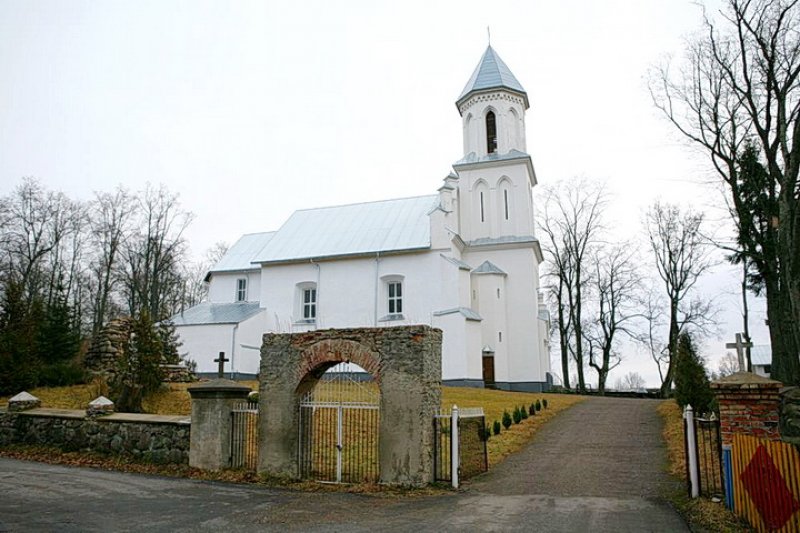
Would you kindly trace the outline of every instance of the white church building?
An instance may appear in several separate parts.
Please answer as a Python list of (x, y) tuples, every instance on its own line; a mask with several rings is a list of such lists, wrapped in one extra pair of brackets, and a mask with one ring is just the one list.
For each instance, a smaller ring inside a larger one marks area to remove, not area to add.
[(428, 324), (443, 330), (442, 377), (444, 384), (522, 391), (546, 391), (552, 383), (549, 348), (549, 317), (539, 291), (539, 266), (543, 257), (535, 232), (532, 190), (537, 182), (531, 158), (526, 152), (525, 113), (529, 106), (526, 91), (492, 48), (488, 47), (456, 103), (463, 126), (464, 154), (434, 195), (295, 211), (277, 231), (243, 235), (208, 273), (209, 300), (172, 317), (188, 358), (196, 361), (200, 374), (216, 372), (218, 352), (225, 352), (234, 377), (252, 377), (259, 371), (261, 336), (266, 332), (300, 332), (314, 329)]

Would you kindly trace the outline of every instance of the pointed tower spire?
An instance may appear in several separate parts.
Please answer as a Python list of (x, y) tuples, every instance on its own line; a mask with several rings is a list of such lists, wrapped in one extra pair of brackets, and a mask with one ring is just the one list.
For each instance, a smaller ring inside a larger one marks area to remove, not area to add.
[(519, 94), (524, 100), (525, 109), (529, 108), (527, 93), (506, 64), (502, 60), (493, 48), (489, 45), (458, 99), (456, 105), (460, 108), (462, 103), (468, 99), (475, 92), (484, 91), (502, 88)]

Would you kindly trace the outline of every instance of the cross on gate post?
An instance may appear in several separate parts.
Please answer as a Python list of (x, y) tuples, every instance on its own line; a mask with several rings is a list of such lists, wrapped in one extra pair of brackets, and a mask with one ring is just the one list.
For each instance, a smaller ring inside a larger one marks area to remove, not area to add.
[(231, 361), (225, 357), (225, 352), (219, 352), (219, 357), (213, 361), (218, 363), (218, 378), (222, 379), (224, 376), (224, 366), (225, 362)]
[(737, 353), (738, 360), (739, 366), (739, 371), (746, 371), (747, 369), (744, 362), (744, 348), (752, 348), (752, 342), (742, 342), (742, 333), (736, 333), (736, 342), (732, 343), (726, 343), (726, 349), (736, 349)]

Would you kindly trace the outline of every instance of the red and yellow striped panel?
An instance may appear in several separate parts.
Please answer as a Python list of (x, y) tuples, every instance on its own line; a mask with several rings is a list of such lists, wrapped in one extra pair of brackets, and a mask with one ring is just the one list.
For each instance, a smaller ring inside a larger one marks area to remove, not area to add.
[(781, 442), (770, 441), (749, 436), (736, 434), (734, 438), (731, 453), (734, 494), (734, 508), (737, 514), (747, 520), (757, 531), (764, 532), (800, 533), (800, 454), (794, 446)]

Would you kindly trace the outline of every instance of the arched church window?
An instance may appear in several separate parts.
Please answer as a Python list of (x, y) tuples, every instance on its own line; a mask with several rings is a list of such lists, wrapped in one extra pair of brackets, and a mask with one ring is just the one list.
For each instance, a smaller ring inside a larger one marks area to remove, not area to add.
[(487, 147), (487, 153), (491, 154), (497, 152), (497, 135), (496, 120), (495, 115), (493, 111), (489, 111), (486, 116)]
[(481, 222), (485, 222), (484, 200), (484, 193), (482, 190), (479, 194), (480, 200), (480, 218)]
[(503, 189), (504, 205), (504, 212), (505, 220), (509, 220), (509, 208), (508, 189), (506, 188)]

